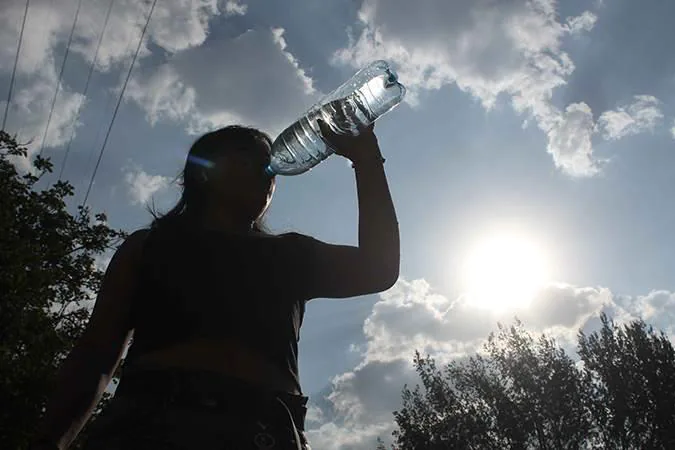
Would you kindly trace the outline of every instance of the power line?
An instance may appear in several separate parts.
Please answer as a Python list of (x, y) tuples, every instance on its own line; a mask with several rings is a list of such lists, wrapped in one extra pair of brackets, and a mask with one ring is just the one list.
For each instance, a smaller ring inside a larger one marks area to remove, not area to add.
[[(99, 123), (98, 129), (95, 137), (91, 146), (91, 149), (88, 153), (88, 158), (83, 170), (87, 171), (89, 167), (92, 167), (91, 163), (94, 157), (95, 149), (95, 144), (102, 140), (100, 139), (103, 135), (106, 127), (105, 123), (106, 111), (110, 110), (116, 99), (114, 98), (116, 94), (112, 93), (106, 96), (106, 100), (105, 107), (101, 109), (100, 120), (96, 121), (92, 120), (92, 122)], [(124, 54), (133, 51), (134, 44), (130, 40), (126, 48)]]
[(6, 122), (11, 99), (17, 66), (18, 65), (19, 55), (22, 43), (26, 20), (27, 14), (29, 7), (29, 0), (26, 0), (26, 4), (17, 48), (14, 65), (12, 72), (8, 94), (7, 101), (5, 108), (3, 120), (1, 129), (5, 131)]
[(60, 87), (63, 74), (69, 52), (80, 11), (82, 0), (79, 0), (76, 12), (74, 21), (71, 29), (66, 48), (64, 58), (61, 66), (59, 75), (47, 122), (42, 140), (41, 145), (38, 156), (41, 156), (43, 151), (47, 135), (55, 105), (58, 94)]
[[(100, 119), (97, 121), (92, 120), (92, 123), (98, 123), (99, 125), (95, 137), (91, 146), (91, 149), (88, 153), (88, 158), (83, 170), (86, 172), (92, 165), (91, 163), (94, 157), (96, 143), (98, 143), (103, 135), (106, 127), (105, 121), (106, 111), (110, 110), (115, 102), (115, 93), (106, 94), (106, 100), (105, 107), (101, 109)], [(134, 46), (130, 40), (126, 48), (124, 54), (131, 52)]]
[[(97, 60), (104, 34), (108, 24), (112, 9), (115, 0), (110, 0), (108, 9), (104, 21), (102, 30), (99, 37), (95, 52), (84, 87), (83, 96), (85, 99), (88, 92), (89, 85)], [(82, 107), (82, 102), (78, 107), (76, 115), (65, 152), (58, 179), (61, 180), (63, 175), (64, 169), (68, 158), (75, 132), (75, 125), (79, 119)]]
[(87, 200), (89, 195), (106, 146), (115, 119), (125, 91), (138, 55), (153, 12), (156, 4), (158, 0), (153, 0), (149, 13), (135, 52), (119, 97), (109, 126), (105, 138), (93, 173), (91, 177), (90, 181), (82, 206), (86, 205)]

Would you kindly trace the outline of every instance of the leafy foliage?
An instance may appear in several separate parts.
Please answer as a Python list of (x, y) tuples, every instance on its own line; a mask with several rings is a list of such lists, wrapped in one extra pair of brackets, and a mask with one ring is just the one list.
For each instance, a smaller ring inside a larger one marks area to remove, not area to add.
[[(105, 214), (91, 216), (87, 208), (79, 207), (74, 215), (68, 212), (66, 200), (75, 193), (69, 182), (59, 181), (46, 189), (36, 190), (36, 185), (44, 175), (52, 171), (52, 163), (38, 156), (33, 163), (34, 171), (21, 175), (12, 160), (27, 158), (27, 149), (4, 131), (0, 131), (0, 405), (0, 448), (20, 449), (26, 447), (52, 390), (58, 367), (83, 331), (90, 314), (88, 307), (102, 280), (103, 272), (96, 266), (96, 259), (126, 236), (124, 232), (108, 228)], [(105, 404), (105, 397), (99, 407)]]
[(594, 423), (599, 440), (604, 448), (675, 448), (675, 356), (671, 342), (663, 332), (657, 333), (640, 320), (618, 328), (603, 315), (602, 319), (603, 327), (599, 332), (586, 336), (580, 332), (579, 341), (579, 352), (585, 364), (585, 376), (589, 386), (588, 403), (595, 419)]
[(484, 356), (476, 355), (465, 360), (451, 362), (440, 372), (432, 358), (415, 353), (415, 365), (424, 387), (423, 393), (418, 384), (412, 392), (406, 385), (403, 390), (403, 409), (393, 412), (399, 429), (393, 433), (399, 448), (420, 450), (501, 448), (506, 449), (643, 449), (675, 449), (675, 350), (666, 335), (656, 333), (639, 320), (620, 327), (603, 315), (601, 329), (589, 336), (579, 333), (578, 353), (582, 361), (578, 364), (552, 339), (544, 335), (534, 338), (518, 320), (510, 327), (499, 326), (499, 332), (490, 336), (484, 347)]

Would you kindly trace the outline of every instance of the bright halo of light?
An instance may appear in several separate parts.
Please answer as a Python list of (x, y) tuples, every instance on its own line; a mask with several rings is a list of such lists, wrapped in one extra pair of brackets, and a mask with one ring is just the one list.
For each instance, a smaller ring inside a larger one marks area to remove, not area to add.
[(550, 279), (549, 265), (542, 247), (526, 235), (506, 232), (489, 235), (478, 241), (470, 251), (463, 267), (464, 298), (473, 306), (494, 310), (500, 310), (525, 307), (530, 303), (537, 293)]

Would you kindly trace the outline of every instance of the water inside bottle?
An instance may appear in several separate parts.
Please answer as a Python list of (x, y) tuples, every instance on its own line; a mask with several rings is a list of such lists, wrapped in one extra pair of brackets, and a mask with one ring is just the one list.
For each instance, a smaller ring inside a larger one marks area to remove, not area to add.
[(396, 74), (391, 70), (387, 70), (380, 75), (367, 80), (349, 95), (339, 99), (317, 105), (300, 119), (284, 131), (275, 142), (271, 163), (266, 172), (271, 176), (280, 173), (287, 175), (293, 175), (305, 172), (335, 152), (322, 138), (317, 120), (321, 119), (337, 134), (345, 134), (358, 135), (361, 128), (369, 125), (399, 103), (405, 92), (405, 88), (398, 83)]

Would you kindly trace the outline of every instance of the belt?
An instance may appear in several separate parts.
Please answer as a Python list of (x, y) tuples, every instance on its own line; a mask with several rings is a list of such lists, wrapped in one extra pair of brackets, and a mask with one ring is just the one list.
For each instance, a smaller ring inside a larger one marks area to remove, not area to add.
[(279, 391), (270, 390), (250, 384), (243, 380), (214, 372), (184, 370), (178, 369), (133, 369), (127, 368), (122, 373), (115, 395), (147, 399), (165, 406), (173, 405), (184, 406), (199, 406), (220, 411), (246, 412), (277, 411), (286, 410), (298, 430), (303, 431), (307, 409), (308, 397)]

